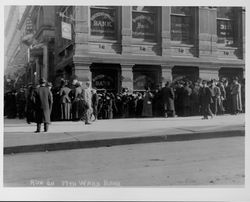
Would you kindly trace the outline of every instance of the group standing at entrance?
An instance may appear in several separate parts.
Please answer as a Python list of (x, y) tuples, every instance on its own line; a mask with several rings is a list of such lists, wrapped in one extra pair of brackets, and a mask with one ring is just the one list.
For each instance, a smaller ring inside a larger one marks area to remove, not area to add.
[(21, 88), (18, 92), (9, 92), (5, 94), (5, 114), (9, 118), (15, 118), (17, 114), (21, 118), (26, 117), (28, 123), (33, 122), (37, 123), (37, 132), (41, 132), (41, 124), (44, 123), (44, 131), (48, 131), (50, 121), (70, 120), (77, 121), (83, 120), (87, 125), (98, 119), (127, 118), (142, 117), (166, 117), (202, 115), (204, 120), (224, 113), (237, 114), (244, 111), (245, 102), (245, 87), (238, 82), (238, 78), (236, 76), (230, 85), (227, 80), (221, 81), (212, 80), (208, 81), (201, 81), (192, 83), (191, 81), (177, 81), (173, 83), (167, 82), (163, 88), (159, 86), (153, 91), (147, 86), (144, 91), (130, 92), (127, 88), (123, 88), (121, 93), (108, 92), (106, 89), (99, 91), (91, 87), (89, 82), (83, 83), (74, 79), (70, 84), (67, 80), (62, 79), (59, 87), (52, 87), (52, 83), (48, 83), (42, 78), (38, 86), (29, 85), (28, 89)]

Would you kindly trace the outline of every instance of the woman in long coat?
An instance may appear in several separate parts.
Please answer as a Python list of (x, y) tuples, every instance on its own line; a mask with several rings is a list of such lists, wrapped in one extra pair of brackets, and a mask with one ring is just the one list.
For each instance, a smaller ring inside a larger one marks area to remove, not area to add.
[(172, 118), (173, 117), (175, 116), (175, 114), (174, 98), (175, 98), (174, 92), (172, 87), (170, 87), (170, 83), (168, 82), (166, 83), (164, 88), (162, 88), (162, 96), (164, 112), (165, 117), (168, 117), (169, 114)]
[(149, 88), (147, 88), (145, 93), (143, 97), (144, 97), (143, 103), (142, 116), (145, 117), (152, 117), (152, 101), (153, 97), (152, 93), (151, 93)]
[(61, 82), (60, 97), (61, 113), (61, 120), (70, 120), (71, 118), (71, 100), (69, 96), (69, 94), (71, 90), (71, 89), (67, 87), (67, 82), (63, 80)]
[(79, 120), (83, 117), (84, 113), (82, 104), (81, 100), (83, 99), (83, 90), (79, 82), (78, 81), (75, 85), (75, 87), (76, 87), (72, 93), (74, 97), (73, 99), (72, 106), (72, 116), (73, 120)]
[(232, 89), (231, 93), (232, 97), (232, 106), (233, 114), (236, 114), (242, 111), (242, 107), (241, 94), (241, 86), (238, 82), (238, 80), (236, 77), (233, 81)]
[(36, 107), (35, 102), (36, 102), (35, 98), (36, 100), (35, 93), (35, 87), (34, 87), (31, 85), (30, 84), (28, 91), (26, 106), (26, 119), (28, 124), (32, 123), (30, 122), (34, 122), (36, 121), (36, 117), (35, 113)]

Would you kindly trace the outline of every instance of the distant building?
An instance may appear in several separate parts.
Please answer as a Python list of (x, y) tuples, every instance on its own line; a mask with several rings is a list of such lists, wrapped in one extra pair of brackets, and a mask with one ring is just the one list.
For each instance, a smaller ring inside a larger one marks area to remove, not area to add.
[(25, 82), (25, 66), (27, 62), (26, 61), (27, 54), (23, 50), (24, 47), (22, 43), (20, 43), (20, 39), (22, 32), (18, 27), (25, 8), (25, 6), (6, 6), (5, 8), (5, 12), (8, 11), (5, 15), (5, 39), (4, 44), (5, 49), (4, 66), (5, 82), (9, 83), (10, 84), (6, 85), (10, 87), (4, 90), (9, 90), (14, 87), (12, 86), (19, 86), (17, 85)]

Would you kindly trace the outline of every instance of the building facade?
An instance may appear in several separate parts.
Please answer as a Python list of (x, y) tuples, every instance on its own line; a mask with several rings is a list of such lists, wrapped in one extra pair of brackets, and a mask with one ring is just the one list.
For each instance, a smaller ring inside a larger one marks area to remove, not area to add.
[[(69, 79), (75, 76), (82, 81), (91, 81), (94, 87), (118, 91), (123, 87), (135, 90), (143, 90), (146, 84), (153, 88), (158, 85), (162, 85), (167, 81), (172, 81), (181, 78), (187, 78), (191, 80), (204, 79), (218, 79), (224, 77), (230, 79), (237, 75), (240, 79), (244, 79), (245, 59), (245, 10), (241, 7), (150, 7), (128, 6), (117, 7), (113, 6), (71, 6), (69, 7), (57, 7), (57, 13), (63, 13), (63, 15), (56, 15), (56, 53), (55, 76)], [(62, 38), (61, 21), (67, 22), (72, 25), (72, 40)]]
[[(19, 13), (21, 7), (17, 6), (11, 6), (5, 28), (5, 40), (6, 44), (5, 49), (5, 54), (9, 57), (5, 63), (6, 67), (5, 76), (10, 77), (16, 78), (22, 75), (22, 79), (19, 79), (20, 86), (12, 86), (12, 88), (17, 88), (23, 85), (25, 85), (31, 82), (36, 83), (38, 82), (39, 78), (43, 77), (49, 80), (52, 80), (51, 76), (54, 65), (54, 43), (55, 35), (54, 31), (55, 27), (55, 8), (52, 6), (26, 6), (22, 9), (22, 13), (19, 19), (15, 20)], [(8, 26), (14, 23), (15, 23), (15, 26)], [(14, 51), (12, 50), (16, 51), (12, 54), (9, 53)], [(12, 36), (10, 40), (8, 39)]]
[(19, 83), (21, 83), (25, 82), (25, 71), (27, 60), (27, 54), (25, 54), (25, 45), (24, 47), (20, 40), (22, 33), (22, 29), (19, 29), (19, 24), (26, 6), (8, 6), (10, 7), (5, 7), (5, 11), (9, 10), (8, 11), (8, 15), (6, 14), (7, 15), (5, 21), (5, 37), (4, 44), (5, 52), (4, 63), (5, 87), (5, 91), (6, 91), (10, 90), (11, 86), (18, 86)]
[(137, 6), (27, 6), (25, 18), (30, 17), (33, 27), (32, 32), (23, 37), (23, 43), (28, 45), (30, 57), (28, 73), (31, 77), (36, 73), (32, 81), (38, 81), (39, 78), (44, 77), (58, 85), (61, 78), (69, 80), (76, 78), (84, 82), (90, 81), (93, 87), (100, 89), (106, 89), (118, 92), (124, 87), (137, 91), (143, 90), (146, 85), (153, 89), (157, 86), (162, 85), (167, 81), (174, 81), (180, 79), (188, 79), (194, 81), (198, 79), (215, 79), (226, 78), (230, 79), (237, 75), (240, 79), (244, 79), (245, 61), (245, 10), (241, 7), (173, 7), (163, 6), (159, 7)]

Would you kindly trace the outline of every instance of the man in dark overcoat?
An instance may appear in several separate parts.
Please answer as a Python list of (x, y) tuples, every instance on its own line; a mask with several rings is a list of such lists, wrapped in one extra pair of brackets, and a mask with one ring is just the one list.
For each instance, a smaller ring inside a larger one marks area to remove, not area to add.
[(210, 117), (213, 118), (213, 114), (211, 110), (210, 106), (213, 102), (211, 89), (207, 86), (207, 82), (206, 81), (202, 81), (202, 86), (199, 91), (199, 93), (200, 103), (202, 111), (203, 119), (208, 119), (208, 116), (212, 116)]
[(175, 116), (174, 97), (174, 93), (173, 88), (170, 87), (170, 83), (168, 82), (166, 82), (165, 87), (163, 87), (161, 91), (162, 93), (162, 97), (164, 109), (165, 117), (168, 117), (169, 114), (172, 118), (173, 117)]
[(41, 80), (40, 78), (40, 87), (35, 91), (36, 113), (36, 117), (37, 129), (35, 132), (39, 133), (41, 129), (41, 124), (44, 123), (44, 132), (47, 132), (48, 130), (48, 126), (50, 122), (50, 113), (52, 105), (52, 97), (49, 89), (46, 85), (46, 80), (42, 78)]

